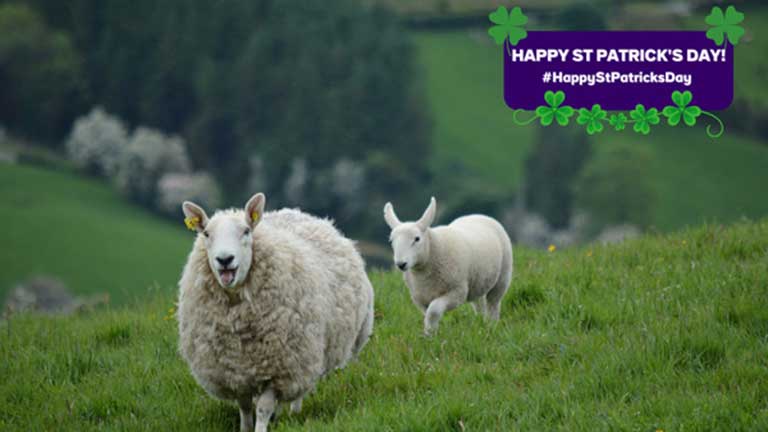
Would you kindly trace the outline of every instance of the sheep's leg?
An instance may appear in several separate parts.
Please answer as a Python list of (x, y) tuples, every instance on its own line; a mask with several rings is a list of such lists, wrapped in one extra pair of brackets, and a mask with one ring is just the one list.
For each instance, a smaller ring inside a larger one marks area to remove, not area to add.
[(254, 427), (253, 408), (253, 404), (252, 400), (249, 396), (248, 398), (242, 398), (238, 400), (238, 403), (240, 411), (240, 432), (251, 432)]
[(476, 299), (473, 303), (471, 303), (473, 308), (477, 314), (482, 315), (487, 315), (487, 309), (486, 298), (485, 296), (481, 296)]
[(302, 406), (303, 396), (293, 400), (290, 404), (290, 408), (292, 413), (297, 414), (301, 411)]
[(276, 400), (274, 391), (271, 388), (262, 393), (258, 400), (256, 410), (256, 421), (255, 432), (267, 432), (267, 427), (276, 407)]
[(452, 310), (461, 304), (461, 302), (457, 297), (456, 293), (452, 292), (443, 296), (439, 297), (431, 302), (427, 308), (424, 319), (424, 332), (426, 336), (430, 336), (436, 332), (440, 321), (445, 312)]

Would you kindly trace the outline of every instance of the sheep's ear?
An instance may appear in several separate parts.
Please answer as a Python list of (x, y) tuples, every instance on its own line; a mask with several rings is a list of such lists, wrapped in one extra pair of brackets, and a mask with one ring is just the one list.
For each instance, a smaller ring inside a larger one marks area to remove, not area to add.
[(263, 215), (265, 204), (265, 195), (262, 193), (258, 193), (251, 197), (245, 205), (246, 221), (251, 227), (255, 227), (259, 222)]
[(389, 227), (393, 229), (402, 223), (401, 222), (395, 213), (392, 204), (389, 202), (387, 202), (384, 207), (384, 218)]
[(199, 232), (203, 231), (209, 220), (207, 214), (201, 207), (190, 201), (185, 201), (182, 205), (182, 209), (186, 219), (184, 221), (188, 229)]
[(431, 226), (434, 221), (436, 213), (436, 201), (434, 197), (431, 197), (430, 203), (422, 216), (417, 223), (420, 229), (425, 230)]

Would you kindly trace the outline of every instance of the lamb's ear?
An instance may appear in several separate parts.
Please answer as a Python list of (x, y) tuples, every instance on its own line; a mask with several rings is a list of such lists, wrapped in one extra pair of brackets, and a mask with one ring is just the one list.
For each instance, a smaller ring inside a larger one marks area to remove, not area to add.
[(203, 231), (209, 220), (207, 214), (201, 207), (194, 203), (186, 200), (182, 205), (182, 209), (186, 219), (184, 221), (188, 229), (199, 232)]
[(249, 199), (245, 206), (246, 221), (251, 227), (255, 227), (260, 221), (263, 215), (265, 204), (265, 195), (262, 193), (257, 193)]
[(436, 213), (436, 201), (434, 197), (431, 197), (430, 203), (422, 216), (417, 223), (417, 224), (421, 230), (426, 230), (431, 226), (434, 221)]
[(401, 222), (395, 213), (392, 204), (389, 202), (387, 202), (384, 207), (384, 218), (389, 227), (393, 229), (402, 223)]

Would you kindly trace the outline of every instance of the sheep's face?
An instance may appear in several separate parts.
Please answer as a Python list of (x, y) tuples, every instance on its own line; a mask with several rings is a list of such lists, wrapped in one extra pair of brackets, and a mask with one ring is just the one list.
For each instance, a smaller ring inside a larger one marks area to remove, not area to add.
[(265, 198), (263, 194), (258, 194), (249, 200), (245, 207), (245, 212), (237, 211), (230, 211), (218, 212), (209, 220), (201, 208), (190, 202), (184, 202), (183, 209), (188, 219), (196, 219), (200, 222), (194, 227), (202, 238), (206, 250), (207, 258), (210, 268), (220, 286), (226, 289), (231, 289), (239, 287), (245, 279), (251, 267), (253, 250), (253, 238), (252, 231), (260, 221), (263, 211)]
[(202, 232), (207, 253), (208, 263), (219, 284), (224, 288), (232, 288), (241, 284), (248, 273), (251, 264), (253, 239), (251, 227), (246, 221), (243, 213), (239, 212), (216, 213)]
[(393, 251), (393, 258), (395, 266), (404, 272), (422, 265), (428, 262), (430, 251), (430, 227), (434, 220), (436, 209), (436, 200), (432, 198), (428, 207), (420, 219), (415, 222), (400, 222), (395, 213), (391, 203), (386, 204), (384, 210), (385, 220), (391, 228), (390, 241)]
[(429, 236), (428, 229), (424, 231), (413, 221), (408, 223), (403, 223), (393, 230), (390, 236), (390, 240), (393, 251), (393, 257), (395, 265), (402, 271), (406, 271), (427, 262), (429, 257)]

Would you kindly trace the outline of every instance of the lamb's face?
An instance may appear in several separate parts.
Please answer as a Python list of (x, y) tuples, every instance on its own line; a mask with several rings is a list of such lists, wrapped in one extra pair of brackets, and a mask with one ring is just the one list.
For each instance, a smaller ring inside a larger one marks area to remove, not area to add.
[(411, 222), (401, 224), (391, 231), (390, 240), (393, 251), (394, 264), (402, 271), (407, 271), (428, 261), (429, 257), (429, 237), (427, 232), (419, 227), (417, 223)]
[(398, 218), (391, 203), (387, 203), (384, 208), (384, 219), (392, 230), (390, 236), (390, 241), (393, 249), (395, 265), (404, 272), (427, 262), (429, 258), (430, 247), (429, 242), (429, 229), (434, 220), (436, 212), (436, 200), (432, 197), (429, 205), (420, 219), (415, 222), (401, 222)]
[(204, 209), (191, 202), (184, 202), (182, 207), (186, 217), (185, 221), (188, 227), (197, 231), (203, 240), (210, 268), (220, 286), (226, 289), (231, 289), (240, 286), (246, 278), (251, 266), (253, 251), (253, 238), (252, 231), (260, 222), (265, 203), (265, 196), (260, 193), (255, 195), (246, 203), (244, 211), (235, 211), (231, 210), (217, 213), (209, 220)]
[(253, 238), (251, 228), (246, 221), (243, 212), (235, 213), (219, 213), (214, 216), (203, 231), (204, 241), (209, 265), (219, 284), (224, 288), (235, 288), (243, 282), (250, 269), (252, 257)]

